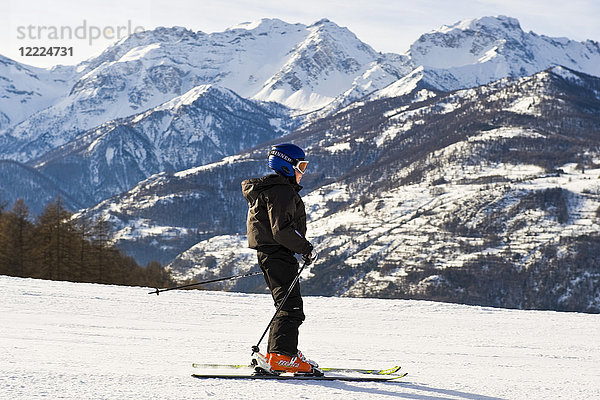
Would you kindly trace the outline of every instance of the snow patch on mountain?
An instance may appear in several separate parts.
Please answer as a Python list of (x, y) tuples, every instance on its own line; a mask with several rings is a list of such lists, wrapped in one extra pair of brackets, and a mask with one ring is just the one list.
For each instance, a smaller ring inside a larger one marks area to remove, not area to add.
[(156, 108), (158, 110), (168, 110), (177, 111), (181, 107), (185, 105), (191, 105), (195, 101), (201, 96), (207, 92), (212, 89), (216, 89), (222, 93), (231, 92), (223, 90), (213, 85), (200, 85), (175, 98), (164, 103)]
[(407, 75), (378, 91), (369, 98), (374, 100), (389, 97), (399, 97), (411, 93), (418, 87), (424, 76), (424, 68), (420, 65)]
[(157, 43), (154, 43), (149, 45), (136, 47), (130, 50), (117, 61), (117, 63), (124, 63), (141, 59), (147, 56), (150, 51), (160, 48), (161, 44)]
[(539, 115), (539, 110), (536, 110), (535, 105), (538, 100), (537, 96), (531, 96), (525, 97), (516, 100), (505, 110), (515, 112), (522, 114)]

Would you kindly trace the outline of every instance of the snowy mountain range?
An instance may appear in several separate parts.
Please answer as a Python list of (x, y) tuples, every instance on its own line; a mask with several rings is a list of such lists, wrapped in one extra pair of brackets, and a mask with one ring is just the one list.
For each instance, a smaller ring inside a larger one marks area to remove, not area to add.
[[(488, 17), (462, 22), (422, 35), (411, 47), (406, 55), (384, 54), (375, 51), (349, 31), (328, 20), (321, 20), (312, 25), (290, 24), (274, 19), (245, 24), (214, 34), (195, 33), (183, 28), (160, 28), (124, 38), (95, 58), (86, 61), (74, 68), (64, 67), (51, 70), (35, 70), (4, 58), (2, 75), (7, 82), (1, 110), (4, 115), (0, 139), (4, 157), (26, 162), (41, 156), (50, 150), (69, 142), (84, 132), (116, 119), (140, 113), (165, 103), (201, 85), (212, 84), (227, 88), (247, 99), (278, 102), (302, 114), (328, 106), (339, 107), (407, 77), (416, 75), (424, 84), (440, 90), (453, 90), (485, 84), (504, 77), (527, 76), (557, 64), (593, 75), (600, 75), (600, 49), (595, 41), (579, 42), (524, 33), (515, 19), (504, 17)], [(27, 93), (32, 103), (27, 112), (20, 111), (22, 98)], [(385, 93), (398, 95), (389, 87)]]
[(279, 20), (263, 20), (254, 24), (247, 24), (214, 34), (195, 33), (183, 28), (160, 28), (131, 36), (116, 43), (100, 55), (77, 66), (77, 73), (71, 83), (70, 92), (52, 105), (14, 126), (8, 126), (4, 133), (4, 155), (19, 161), (27, 161), (68, 142), (87, 130), (112, 120), (139, 113), (158, 106), (201, 85), (217, 85), (230, 89), (244, 98), (263, 101), (274, 101), (304, 113), (326, 105), (341, 94), (352, 88), (357, 77), (380, 66), (390, 69), (386, 56), (376, 52), (346, 29), (324, 19), (310, 26), (288, 24)]
[[(599, 310), (598, 231), (600, 227), (600, 153), (591, 150), (600, 144), (600, 79), (558, 67), (516, 80), (506, 79), (474, 89), (435, 93), (417, 89), (410, 95), (354, 105), (327, 118), (319, 119), (287, 138), (307, 148), (311, 161), (311, 173), (305, 176), (305, 200), (309, 214), (309, 238), (320, 247), (321, 258), (305, 275), (304, 290), (313, 294), (431, 298), (499, 306), (590, 311)], [(109, 219), (118, 230), (114, 238), (139, 259), (163, 257), (164, 262), (181, 252), (169, 266), (179, 280), (206, 278), (251, 270), (257, 262), (244, 237), (246, 205), (240, 193), (239, 181), (266, 173), (265, 158), (269, 142), (255, 149), (208, 165), (172, 174), (159, 174), (143, 182), (130, 191), (91, 208), (85, 216)], [(242, 282), (235, 290), (262, 290)], [(565, 265), (555, 277), (555, 267)]]
[[(224, 127), (206, 126), (201, 112), (172, 126), (168, 120), (179, 112), (180, 99), (200, 94), (208, 95), (204, 89), (208, 85), (230, 90), (230, 102), (206, 100), (202, 104), (215, 103), (207, 112), (212, 114), (217, 105), (225, 114), (242, 100), (278, 103), (273, 127), (264, 127), (271, 132), (287, 133), (303, 121), (326, 116), (358, 99), (374, 99), (406, 94), (419, 87), (448, 91), (485, 84), (504, 77), (527, 76), (557, 64), (593, 75), (600, 75), (600, 50), (596, 41), (578, 42), (524, 33), (515, 19), (504, 17), (487, 17), (462, 22), (422, 35), (404, 55), (378, 53), (345, 28), (325, 19), (308, 26), (269, 19), (244, 24), (213, 34), (195, 33), (183, 28), (160, 28), (124, 38), (98, 56), (73, 67), (62, 67), (51, 70), (34, 69), (3, 58), (4, 94), (1, 98), (0, 144), (3, 157), (25, 163), (40, 170), (81, 204), (90, 205), (130, 188), (138, 182), (157, 172), (182, 169), (211, 162), (262, 142), (265, 136), (259, 133), (227, 149), (220, 145), (200, 145), (215, 137), (238, 138), (241, 120)], [(114, 151), (107, 141), (120, 133), (128, 134), (129, 150)], [(256, 122), (260, 124), (265, 112), (256, 110)], [(104, 146), (89, 146), (100, 135)], [(77, 165), (74, 176), (64, 170)], [(190, 148), (186, 153), (178, 151), (182, 146)], [(135, 119), (135, 134), (129, 128)]]
[[(38, 212), (49, 193), (64, 193), (74, 206), (90, 207), (78, 216), (108, 218), (117, 229), (113, 239), (142, 262), (159, 258), (182, 280), (253, 267), (255, 258), (245, 249), (244, 226), (246, 207), (239, 190), (240, 180), (266, 173), (265, 154), (271, 143), (290, 140), (306, 148), (311, 158), (310, 172), (303, 181), (310, 218), (311, 239), (321, 244), (322, 259), (307, 272), (307, 291), (318, 294), (431, 298), (510, 307), (598, 310), (600, 294), (583, 288), (598, 280), (599, 272), (586, 269), (595, 259), (580, 263), (559, 279), (549, 279), (543, 265), (577, 264), (571, 257), (593, 253), (600, 205), (595, 179), (598, 169), (600, 45), (595, 41), (578, 42), (523, 32), (516, 19), (501, 16), (462, 21), (422, 35), (405, 54), (381, 54), (359, 40), (352, 32), (325, 19), (308, 26), (269, 19), (239, 25), (218, 33), (193, 32), (183, 28), (160, 28), (125, 38), (79, 66), (40, 70), (0, 58), (0, 148), (14, 176), (0, 183), (2, 199), (9, 202), (38, 190), (47, 192), (31, 208)], [(491, 284), (517, 276), (532, 284), (527, 290)], [(553, 293), (542, 299), (542, 286)], [(477, 280), (482, 287), (464, 287)]]

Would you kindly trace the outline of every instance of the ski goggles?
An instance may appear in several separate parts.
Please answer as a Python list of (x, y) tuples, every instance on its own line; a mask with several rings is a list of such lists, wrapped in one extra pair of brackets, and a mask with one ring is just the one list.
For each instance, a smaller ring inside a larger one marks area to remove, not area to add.
[(308, 165), (308, 161), (306, 160), (297, 160), (295, 164), (294, 166), (293, 164), (294, 169), (301, 173), (302, 174), (304, 174)]
[(275, 149), (272, 149), (269, 153), (269, 157), (274, 156), (282, 159), (288, 162), (292, 165), (294, 169), (303, 174), (305, 173), (308, 164), (308, 160), (300, 160), (294, 159), (283, 153), (282, 152)]

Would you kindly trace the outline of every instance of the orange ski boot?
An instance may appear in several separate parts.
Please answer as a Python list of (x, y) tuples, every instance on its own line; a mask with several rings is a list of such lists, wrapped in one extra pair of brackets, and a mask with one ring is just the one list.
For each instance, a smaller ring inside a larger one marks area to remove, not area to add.
[(272, 371), (279, 373), (307, 374), (311, 374), (313, 371), (313, 366), (301, 358), (297, 356), (291, 356), (282, 354), (274, 353), (267, 353), (267, 360)]

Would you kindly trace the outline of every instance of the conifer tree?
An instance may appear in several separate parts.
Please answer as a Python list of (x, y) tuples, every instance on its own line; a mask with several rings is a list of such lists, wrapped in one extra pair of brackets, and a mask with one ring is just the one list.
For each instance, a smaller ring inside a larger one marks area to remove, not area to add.
[(28, 275), (31, 264), (31, 253), (30, 248), (31, 234), (33, 226), (29, 219), (30, 217), (29, 210), (23, 199), (17, 199), (11, 211), (3, 213), (0, 219), (0, 266), (0, 271), (8, 275), (24, 277)]
[(59, 197), (57, 200), (47, 205), (37, 220), (35, 232), (36, 238), (35, 258), (41, 274), (40, 278), (55, 280), (64, 280), (68, 270), (68, 266), (64, 261), (68, 259), (67, 252), (67, 236), (71, 230), (69, 220), (72, 214), (64, 208), (62, 200)]

